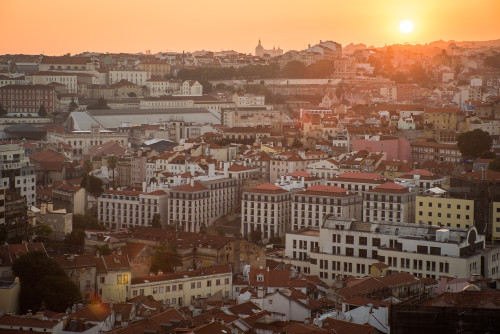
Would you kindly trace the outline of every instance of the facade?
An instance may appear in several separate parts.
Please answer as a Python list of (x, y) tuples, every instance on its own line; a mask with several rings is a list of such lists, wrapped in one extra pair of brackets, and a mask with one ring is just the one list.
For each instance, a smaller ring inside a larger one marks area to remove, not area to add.
[(261, 45), (261, 41), (260, 38), (257, 47), (256, 45), (255, 52), (255, 56), (262, 58), (266, 56), (271, 57), (276, 57), (282, 55), (283, 55), (283, 51), (279, 46), (276, 50), (275, 46), (273, 49), (263, 49), (265, 48)]
[(67, 93), (77, 93), (77, 87), (78, 89), (77, 80), (77, 75), (73, 73), (55, 72), (45, 71), (47, 72), (38, 72), (33, 74), (32, 77), (33, 84), (38, 85), (48, 85), (53, 83), (57, 83), (65, 86)]
[(142, 70), (125, 69), (121, 70), (110, 70), (108, 74), (108, 83), (111, 85), (121, 81), (125, 80), (139, 86), (144, 86), (148, 77), (147, 71)]
[(475, 200), (426, 196), (416, 196), (415, 215), (416, 223), (421, 224), (425, 224), (437, 226), (463, 228), (463, 227), (468, 228), (474, 225), (474, 201)]
[(457, 144), (444, 144), (435, 142), (419, 141), (411, 143), (411, 153), (412, 161), (421, 164), (428, 160), (439, 162), (447, 162), (456, 163), (460, 162), (462, 157), (459, 149)]
[(117, 190), (106, 190), (98, 199), (98, 213), (99, 221), (111, 230), (119, 230), (123, 228), (127, 228), (141, 226), (150, 226), (154, 214), (160, 214), (161, 222), (162, 226), (165, 226), (167, 221), (167, 193), (161, 190), (153, 191), (155, 192), (145, 193), (137, 191)]
[(273, 237), (284, 236), (286, 232), (290, 229), (291, 215), (291, 206), (292, 194), (288, 191), (278, 186), (270, 184), (262, 184), (251, 189), (243, 193), (242, 203), (241, 226), (241, 234), (246, 237), (256, 230), (260, 230), (262, 238), (269, 239)]
[(367, 222), (378, 221), (398, 222), (407, 223), (415, 223), (414, 209), (416, 193), (408, 188), (404, 186), (391, 182), (387, 182), (372, 189), (366, 192), (363, 197), (363, 221)]
[(151, 78), (145, 82), (149, 92), (150, 97), (158, 97), (163, 95), (172, 94), (178, 90), (179, 92), (182, 82), (169, 79), (155, 78)]
[(40, 71), (53, 71), (76, 72), (89, 72), (95, 70), (96, 66), (90, 57), (78, 56), (70, 57), (72, 56), (43, 56), (38, 66)]
[(309, 187), (305, 190), (294, 194), (293, 198), (291, 214), (292, 218), (291, 230), (297, 230), (307, 228), (319, 228), (326, 216), (330, 215), (347, 218), (352, 218), (358, 220), (362, 219), (362, 197), (355, 193), (336, 186), (314, 185)]
[(170, 65), (167, 60), (153, 59), (147, 59), (140, 62), (137, 66), (140, 70), (146, 71), (147, 75), (147, 78), (159, 77), (163, 77), (170, 74)]
[(71, 184), (63, 183), (52, 190), (52, 199), (53, 205), (55, 210), (63, 209), (70, 213), (77, 214), (86, 214), (86, 193), (85, 188), (72, 185)]
[(131, 283), (131, 267), (128, 255), (112, 254), (110, 255), (104, 255), (96, 259), (96, 275), (97, 279), (96, 283), (97, 295), (101, 302), (116, 303), (125, 302), (129, 294)]
[(180, 95), (191, 96), (202, 96), (203, 94), (203, 87), (198, 81), (192, 80), (186, 80), (188, 81), (184, 81), (180, 87)]
[(458, 130), (458, 121), (460, 109), (456, 108), (426, 108), (424, 114), (424, 118), (425, 124), (436, 130), (441, 130), (454, 131)]
[(172, 226), (180, 226), (184, 231), (191, 232), (199, 232), (203, 227), (207, 227), (222, 216), (231, 213), (239, 203), (242, 181), (240, 180), (216, 176), (197, 181), (193, 179), (185, 185), (177, 186), (170, 191), (168, 201), (168, 224)]
[(375, 173), (365, 173), (349, 172), (345, 172), (325, 181), (327, 185), (340, 187), (346, 190), (353, 191), (360, 194), (364, 196), (365, 192), (369, 191), (382, 184), (386, 182), (385, 178)]
[(40, 107), (43, 106), (48, 114), (55, 112), (57, 103), (56, 92), (53, 87), (44, 85), (7, 85), (9, 86), (0, 87), (0, 102), (3, 107), (8, 113), (23, 116), (29, 115), (34, 116), (38, 115)]
[(282, 176), (299, 171), (306, 171), (307, 165), (314, 161), (305, 160), (296, 154), (294, 153), (292, 154), (284, 154), (274, 157), (270, 162), (270, 182), (275, 182)]
[(327, 218), (317, 233), (317, 237), (305, 231), (300, 231), (287, 234), (285, 255), (288, 262), (302, 268), (309, 266), (310, 274), (317, 275), (326, 282), (330, 284), (338, 277), (353, 275), (358, 276), (364, 276), (370, 273), (370, 267), (377, 262), (382, 262), (388, 265), (388, 270), (393, 272), (404, 271), (418, 277), (428, 277), (437, 278), (441, 276), (462, 277), (469, 277), (475, 274), (481, 274), (481, 255), (480, 250), (484, 249), (484, 236), (480, 236), (475, 227), (465, 228), (452, 228), (442, 229), (433, 226), (391, 222), (363, 223), (331, 216)]
[(215, 296), (220, 294), (221, 300), (226, 300), (232, 298), (231, 294), (232, 288), (232, 271), (230, 265), (216, 265), (195, 270), (185, 271), (133, 278), (130, 290), (130, 299), (140, 295), (151, 296), (156, 300), (163, 302), (168, 307), (184, 307), (198, 304), (199, 300)]
[(93, 299), (97, 296), (96, 283), (96, 275), (97, 271), (96, 260), (93, 255), (67, 255), (63, 256), (58, 256), (53, 258), (66, 273), (71, 280), (75, 283), (80, 290), (83, 300), (89, 300)]
[(34, 166), (29, 162), (29, 158), (25, 155), (25, 151), (21, 145), (13, 144), (6, 144), (4, 145), (0, 145), (0, 155), (1, 159), (0, 168), (0, 186), (1, 186), (22, 197), (26, 197), (26, 203), (28, 206), (32, 206), (36, 205), (36, 172)]

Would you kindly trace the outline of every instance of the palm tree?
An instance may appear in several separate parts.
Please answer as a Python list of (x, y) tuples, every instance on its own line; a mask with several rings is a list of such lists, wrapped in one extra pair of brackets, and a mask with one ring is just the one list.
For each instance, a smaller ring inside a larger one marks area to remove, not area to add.
[(115, 186), (115, 168), (117, 167), (118, 159), (115, 155), (111, 155), (107, 160), (108, 168), (111, 169), (112, 169), (113, 175), (113, 189)]

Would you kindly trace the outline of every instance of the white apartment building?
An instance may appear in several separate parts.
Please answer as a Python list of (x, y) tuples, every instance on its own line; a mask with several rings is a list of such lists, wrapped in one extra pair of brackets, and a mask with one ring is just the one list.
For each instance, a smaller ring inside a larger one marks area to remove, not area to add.
[(415, 204), (416, 192), (404, 186), (392, 182), (388, 182), (374, 188), (371, 190), (365, 192), (363, 200), (363, 221), (370, 222), (378, 220), (391, 222), (414, 223), (415, 221)]
[(328, 159), (326, 160), (321, 160), (307, 165), (306, 171), (310, 174), (326, 180), (331, 179), (336, 176), (340, 174), (339, 163), (333, 159)]
[(110, 85), (121, 81), (122, 80), (126, 80), (139, 86), (143, 86), (146, 85), (146, 80), (148, 79), (146, 71), (141, 70), (127, 69), (121, 70), (110, 70), (108, 74), (108, 82)]
[(374, 173), (358, 172), (345, 172), (325, 181), (327, 185), (335, 186), (343, 188), (347, 190), (356, 192), (364, 196), (365, 192), (371, 190), (376, 187), (386, 182), (386, 179), (378, 174)]
[(75, 73), (55, 72), (47, 71), (39, 72), (32, 74), (32, 80), (33, 84), (47, 85), (54, 82), (60, 84), (64, 85), (68, 91), (68, 93), (77, 93), (77, 87), (78, 89), (77, 80), (77, 76)]
[(25, 198), (28, 206), (36, 206), (36, 171), (34, 166), (30, 164), (29, 159), (26, 155), (22, 145), (14, 144), (6, 144), (4, 145), (0, 145), (0, 187), (3, 187)]
[(158, 97), (164, 95), (172, 94), (177, 91), (179, 91), (182, 83), (178, 81), (168, 79), (156, 78), (152, 78), (146, 81), (146, 86), (149, 91), (149, 95), (152, 97)]
[(230, 179), (226, 175), (220, 176), (210, 176), (189, 180), (185, 185), (176, 186), (170, 191), (168, 201), (168, 224), (174, 226), (180, 227), (187, 232), (200, 232), (201, 227), (207, 227), (219, 218), (232, 212), (236, 207), (240, 199), (240, 195), (242, 180)]
[(330, 216), (325, 221), (323, 225), (314, 233), (310, 231), (300, 231), (288, 233), (286, 237), (286, 244), (285, 255), (288, 262), (311, 274), (316, 275), (330, 284), (337, 278), (351, 275), (358, 276), (368, 275), (370, 271), (370, 266), (376, 262), (383, 262), (389, 265), (389, 270), (397, 272), (407, 272), (418, 277), (430, 277), (437, 278), (441, 276), (458, 277), (469, 277), (475, 274), (481, 274), (481, 249), (488, 256), (488, 251), (484, 250), (485, 244), (485, 237), (478, 234), (475, 227), (465, 228), (451, 228), (441, 229), (435, 226), (387, 222), (367, 223), (355, 221), (351, 219)]
[(52, 143), (57, 143), (62, 142), (71, 146), (72, 150), (72, 157), (76, 159), (81, 159), (83, 155), (89, 155), (89, 148), (107, 143), (108, 142), (115, 141), (125, 146), (128, 146), (128, 134), (116, 132), (109, 130), (105, 130), (101, 129), (97, 126), (93, 126), (91, 130), (81, 130), (61, 133), (51, 132), (47, 132), (47, 142)]
[(167, 222), (167, 202), (168, 194), (162, 190), (158, 190), (149, 193), (145, 193), (137, 191), (117, 190), (106, 190), (98, 199), (98, 213), (99, 221), (111, 230), (119, 230), (123, 228), (129, 228), (139, 226), (151, 226), (151, 221), (155, 213), (160, 214), (161, 222), (162, 226), (165, 226)]
[(415, 169), (415, 170), (394, 179), (396, 183), (403, 185), (407, 187), (416, 188), (418, 193), (421, 194), (427, 190), (434, 187), (440, 187), (447, 183), (446, 176), (439, 176), (427, 170), (421, 169)]
[(362, 197), (356, 193), (336, 186), (314, 185), (309, 187), (304, 191), (293, 194), (292, 213), (292, 230), (308, 228), (319, 228), (326, 216), (331, 215), (348, 218), (353, 218), (360, 221), (362, 214)]
[(202, 96), (203, 94), (203, 87), (198, 81), (192, 80), (186, 80), (188, 81), (184, 81), (180, 87), (180, 95), (191, 96)]
[(234, 93), (232, 97), (232, 101), (236, 104), (237, 107), (260, 106), (264, 106), (265, 104), (265, 96), (263, 95), (246, 94), (242, 94)]
[(232, 271), (230, 265), (217, 265), (210, 267), (205, 267), (200, 269), (174, 273), (167, 273), (150, 276), (133, 278), (130, 290), (130, 299), (140, 295), (147, 296), (152, 296), (155, 300), (163, 302), (168, 307), (182, 307), (191, 305), (201, 298), (207, 298), (221, 292), (224, 299), (231, 299), (232, 283)]
[(290, 211), (292, 196), (290, 192), (278, 186), (270, 184), (262, 184), (243, 193), (242, 199), (241, 230), (242, 235), (246, 236), (256, 229), (262, 231), (262, 238), (270, 239), (271, 237), (282, 236), (290, 229), (291, 213)]

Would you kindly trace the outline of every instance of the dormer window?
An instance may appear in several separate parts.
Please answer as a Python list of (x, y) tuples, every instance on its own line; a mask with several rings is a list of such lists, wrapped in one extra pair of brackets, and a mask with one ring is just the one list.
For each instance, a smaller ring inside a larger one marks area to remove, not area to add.
[(260, 274), (258, 275), (257, 276), (257, 282), (264, 282), (264, 275)]

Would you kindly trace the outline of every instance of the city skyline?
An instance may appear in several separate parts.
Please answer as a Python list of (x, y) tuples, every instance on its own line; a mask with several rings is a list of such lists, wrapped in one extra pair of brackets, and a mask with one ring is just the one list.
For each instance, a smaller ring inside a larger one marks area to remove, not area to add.
[[(240, 7), (227, 0), (219, 0), (214, 2), (192, 1), (190, 5), (152, 0), (143, 2), (110, 0), (104, 3), (91, 0), (80, 6), (72, 2), (53, 0), (42, 2), (27, 0), (17, 1), (5, 0), (0, 3), (0, 10), (5, 14), (0, 24), (0, 30), (11, 33), (3, 34), (0, 45), (0, 54), (15, 53), (57, 55), (89, 51), (96, 52), (150, 52), (212, 50), (210, 51), (231, 50), (252, 54), (259, 38), (265, 48), (281, 47), (284, 51), (304, 49), (322, 40), (332, 40), (340, 43), (344, 46), (350, 43), (360, 43), (377, 46), (406, 42), (423, 44), (437, 40), (482, 41), (500, 38), (500, 23), (494, 15), (500, 11), (500, 3), (493, 0), (464, 1), (397, 1), (393, 0), (344, 2), (336, 1), (319, 1), (312, 6), (307, 6), (301, 1), (286, 2), (281, 0), (270, 3), (258, 0)], [(398, 27), (403, 20), (409, 20), (414, 23), (414, 31), (405, 35)]]

